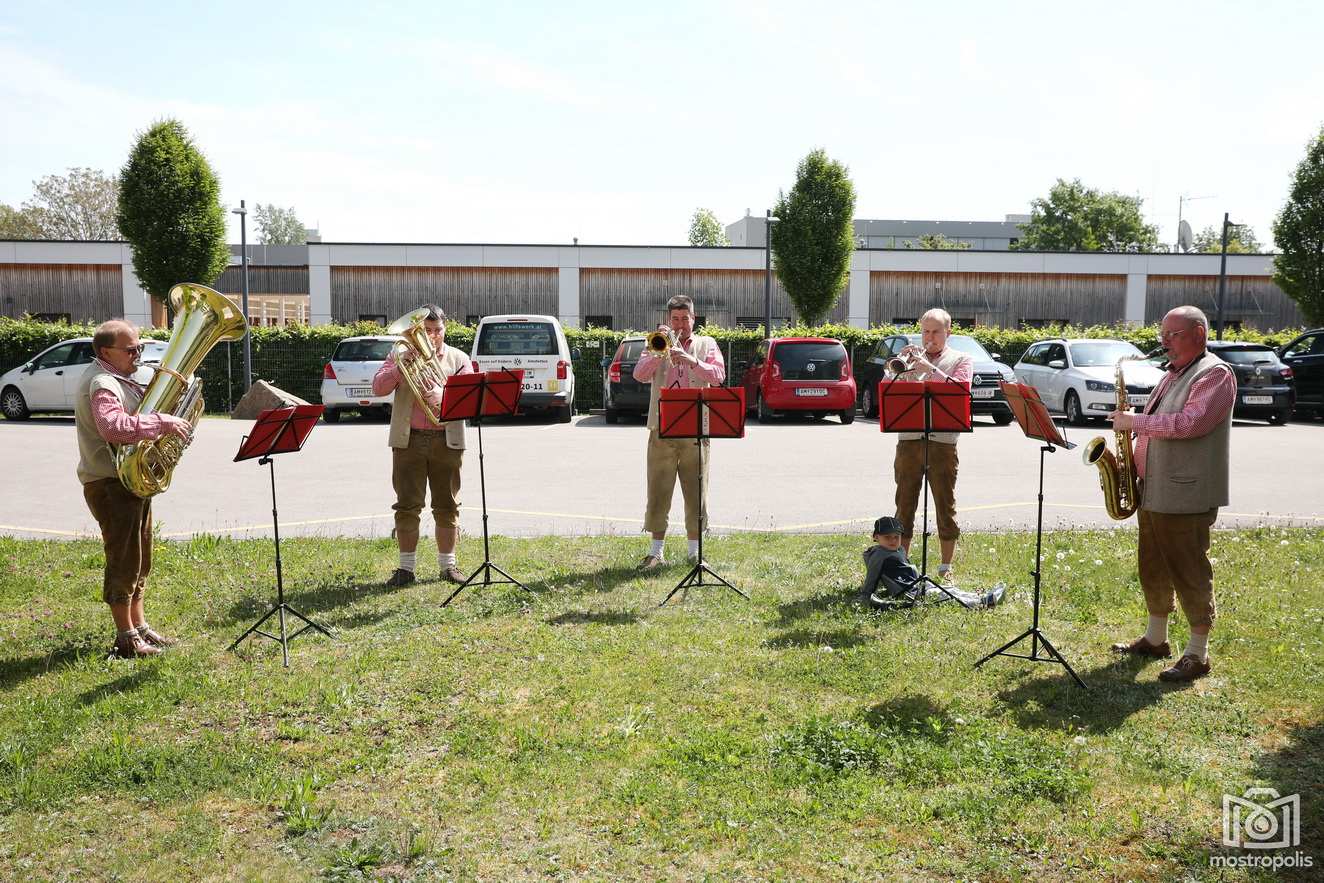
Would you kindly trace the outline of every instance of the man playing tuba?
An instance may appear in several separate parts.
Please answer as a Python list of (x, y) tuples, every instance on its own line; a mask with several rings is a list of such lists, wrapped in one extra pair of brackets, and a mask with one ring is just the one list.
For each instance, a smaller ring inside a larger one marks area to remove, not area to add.
[[(464, 576), (457, 567), (455, 551), (457, 541), (462, 457), (465, 445), (463, 420), (436, 424), (423, 409), (429, 406), (435, 414), (442, 399), (442, 385), (434, 385), (422, 391), (426, 403), (417, 401), (396, 359), (408, 362), (421, 357), (412, 350), (396, 346), (372, 380), (373, 395), (382, 396), (394, 390), (388, 443), (392, 450), (392, 483), (396, 494), (395, 531), (399, 552), (398, 566), (385, 584), (394, 588), (414, 583), (420, 519), (426, 491), (430, 488), (441, 579), (454, 583), (464, 583)], [(446, 377), (473, 371), (468, 354), (445, 344), (445, 315), (440, 307), (430, 304), (420, 308), (422, 328), (434, 350), (437, 373), (443, 384)]]
[(125, 487), (117, 472), (113, 446), (155, 440), (169, 434), (187, 442), (193, 430), (189, 420), (166, 413), (134, 414), (146, 389), (132, 378), (142, 350), (137, 327), (119, 318), (102, 323), (94, 332), (92, 347), (95, 358), (80, 378), (75, 403), (75, 424), (80, 456), (77, 472), (87, 504), (101, 530), (105, 555), (102, 598), (108, 605), (117, 631), (111, 655), (127, 659), (152, 656), (176, 642), (153, 629), (145, 619), (144, 602), (145, 582), (151, 568), (153, 534), (151, 498), (140, 498)]

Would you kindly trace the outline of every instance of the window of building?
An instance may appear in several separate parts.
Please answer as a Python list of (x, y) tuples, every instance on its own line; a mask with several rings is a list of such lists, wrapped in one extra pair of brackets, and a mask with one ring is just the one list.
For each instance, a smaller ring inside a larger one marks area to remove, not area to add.
[(589, 326), (607, 329), (613, 329), (613, 317), (610, 315), (587, 315), (585, 318), (585, 327)]
[(358, 321), (365, 322), (371, 322), (384, 327), (387, 323), (385, 314), (359, 314)]
[(736, 319), (736, 328), (746, 330), (755, 330), (762, 326), (764, 320), (762, 316), (753, 317), (747, 316), (738, 316)]
[(901, 326), (915, 325), (919, 322), (917, 317), (893, 317), (891, 320), (891, 324)]
[(32, 318), (37, 321), (42, 322), (56, 323), (61, 322), (68, 324), (72, 322), (71, 314), (67, 312), (49, 312), (33, 314)]
[(1056, 319), (1030, 318), (1022, 317), (1019, 322), (1021, 328), (1042, 328), (1051, 325), (1064, 325), (1068, 323), (1065, 319)]
[(478, 314), (466, 314), (465, 320), (464, 324), (470, 326), (476, 326), (482, 317)]
[(701, 328), (706, 326), (706, 315), (697, 314), (695, 317), (694, 326), (696, 328)]

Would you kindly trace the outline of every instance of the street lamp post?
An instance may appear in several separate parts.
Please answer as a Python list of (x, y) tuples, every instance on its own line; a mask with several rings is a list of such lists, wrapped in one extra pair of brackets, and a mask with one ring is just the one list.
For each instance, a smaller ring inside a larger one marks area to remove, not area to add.
[(1244, 226), (1229, 221), (1229, 213), (1224, 213), (1221, 242), (1220, 268), (1216, 309), (1215, 332), (1217, 340), (1222, 340), (1223, 336), (1224, 316), (1224, 308), (1226, 297), (1226, 264), (1229, 230), (1233, 227)]
[(772, 334), (772, 281), (771, 258), (771, 235), (772, 225), (779, 222), (779, 218), (772, 216), (771, 211), (767, 209), (765, 227), (765, 311), (764, 315), (765, 323), (765, 336), (771, 340)]
[[(239, 208), (231, 212), (240, 216), (241, 232), (242, 297), (242, 309), (245, 321), (249, 322), (249, 290), (248, 257), (246, 242), (246, 212), (245, 201), (241, 200)], [(252, 384), (251, 332), (244, 335), (243, 342), (244, 368), (244, 391), (248, 391)]]

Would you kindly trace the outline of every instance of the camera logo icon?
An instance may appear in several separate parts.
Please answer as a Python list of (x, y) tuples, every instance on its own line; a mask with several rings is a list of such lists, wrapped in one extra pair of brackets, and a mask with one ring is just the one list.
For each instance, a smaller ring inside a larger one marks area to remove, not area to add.
[(1300, 846), (1300, 798), (1298, 793), (1282, 797), (1272, 788), (1253, 787), (1246, 790), (1241, 797), (1223, 794), (1223, 833), (1222, 842), (1224, 846), (1263, 850)]

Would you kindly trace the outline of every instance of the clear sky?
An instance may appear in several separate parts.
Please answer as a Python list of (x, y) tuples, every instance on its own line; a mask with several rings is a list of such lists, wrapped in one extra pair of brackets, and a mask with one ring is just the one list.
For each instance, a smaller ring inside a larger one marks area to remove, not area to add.
[(206, 4), (8, 1), (0, 7), (0, 199), (14, 206), (30, 196), (32, 180), (76, 165), (118, 171), (137, 133), (166, 115), (181, 119), (214, 165), (228, 207), (241, 200), (291, 206), (328, 241), (683, 243), (695, 207), (710, 207), (725, 224), (768, 207), (792, 183), (797, 160), (816, 146), (848, 165), (856, 187), (859, 218), (994, 220), (1025, 211), (1059, 176), (1139, 196), (1165, 242), (1175, 239), (1179, 195), (1216, 197), (1187, 203), (1185, 214), (1197, 231), (1229, 212), (1267, 243), (1293, 169), (1324, 120), (1324, 4), (1302, 2), (906, 3), (388, 3), (287, 2)]

